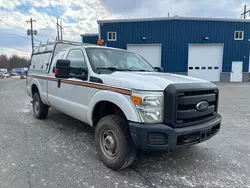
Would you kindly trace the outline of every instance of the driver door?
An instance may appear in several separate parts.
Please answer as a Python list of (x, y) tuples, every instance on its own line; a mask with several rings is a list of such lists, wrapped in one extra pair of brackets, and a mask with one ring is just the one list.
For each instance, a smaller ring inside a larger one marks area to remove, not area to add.
[(86, 61), (86, 57), (85, 59), (82, 49), (73, 49), (68, 52), (66, 59), (70, 60), (70, 73), (71, 77), (68, 79), (62, 79), (60, 84), (58, 84), (58, 94), (61, 102), (59, 111), (60, 110), (67, 114), (80, 120), (85, 121), (86, 119), (86, 115), (88, 102), (89, 100), (87, 96), (85, 96), (86, 90), (87, 89), (84, 85), (88, 79), (88, 69)]

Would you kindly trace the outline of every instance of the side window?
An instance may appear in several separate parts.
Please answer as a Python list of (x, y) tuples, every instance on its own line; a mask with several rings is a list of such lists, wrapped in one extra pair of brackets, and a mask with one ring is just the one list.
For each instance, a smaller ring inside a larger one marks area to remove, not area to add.
[(34, 54), (32, 57), (31, 61), (30, 70), (45, 71), (47, 70), (48, 66), (50, 61), (51, 53), (43, 53), (39, 54)]
[(86, 60), (85, 60), (82, 50), (78, 49), (75, 49), (70, 51), (67, 57), (68, 61), (69, 59), (70, 61), (71, 72), (69, 73), (72, 73), (76, 75), (81, 75), (83, 73), (83, 69), (85, 69), (86, 71), (87, 67)]

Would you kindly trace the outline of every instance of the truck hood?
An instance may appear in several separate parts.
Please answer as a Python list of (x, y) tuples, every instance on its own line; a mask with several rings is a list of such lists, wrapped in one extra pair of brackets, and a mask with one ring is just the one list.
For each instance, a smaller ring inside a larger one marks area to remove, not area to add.
[(107, 85), (124, 88), (140, 90), (158, 90), (156, 91), (164, 90), (167, 86), (171, 84), (182, 83), (210, 83), (207, 81), (187, 76), (180, 75), (167, 73), (151, 72), (123, 72), (117, 71), (110, 74), (102, 74), (99, 76), (103, 81), (105, 85)]

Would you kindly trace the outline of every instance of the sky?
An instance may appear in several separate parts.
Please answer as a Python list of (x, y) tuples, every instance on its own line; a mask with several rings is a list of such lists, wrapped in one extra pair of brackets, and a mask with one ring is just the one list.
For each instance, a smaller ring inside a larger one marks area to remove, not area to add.
[(89, 33), (97, 33), (98, 29), (97, 20), (105, 19), (139, 18), (166, 17), (169, 11), (171, 17), (172, 16), (177, 15), (183, 17), (196, 17), (239, 18), (243, 10), (243, 6), (246, 4), (250, 10), (249, 0), (0, 0), (0, 54), (5, 54), (9, 56), (16, 54), (23, 57), (29, 57), (31, 50), (31, 43), (30, 36), (27, 36), (27, 30), (31, 26), (25, 22), (31, 18), (37, 21), (32, 25), (38, 33), (34, 38), (35, 45), (49, 41), (54, 42), (57, 34), (56, 29), (56, 19), (58, 18), (62, 23), (64, 28), (63, 33), (65, 40), (69, 40), (81, 42), (80, 34)]

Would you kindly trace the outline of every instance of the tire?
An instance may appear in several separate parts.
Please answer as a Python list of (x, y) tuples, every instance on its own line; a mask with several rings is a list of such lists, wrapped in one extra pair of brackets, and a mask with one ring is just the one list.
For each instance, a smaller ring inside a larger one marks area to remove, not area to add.
[(48, 113), (49, 107), (42, 102), (40, 96), (38, 92), (36, 92), (33, 96), (33, 110), (34, 114), (37, 119), (45, 119), (47, 117)]
[(118, 170), (123, 169), (131, 165), (135, 159), (137, 152), (133, 144), (130, 133), (128, 124), (126, 120), (122, 117), (118, 115), (109, 115), (104, 117), (98, 122), (97, 127), (95, 133), (95, 141), (98, 154), (101, 161), (108, 167), (114, 170)]

